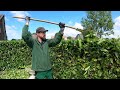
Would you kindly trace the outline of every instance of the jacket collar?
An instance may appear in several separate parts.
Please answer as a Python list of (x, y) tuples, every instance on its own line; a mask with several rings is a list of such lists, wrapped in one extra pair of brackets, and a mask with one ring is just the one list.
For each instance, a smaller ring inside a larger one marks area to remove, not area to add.
[(38, 41), (37, 37), (35, 40), (40, 47), (43, 48), (43, 46), (41, 45), (43, 44), (48, 40), (46, 39), (43, 41), (42, 42), (42, 44)]

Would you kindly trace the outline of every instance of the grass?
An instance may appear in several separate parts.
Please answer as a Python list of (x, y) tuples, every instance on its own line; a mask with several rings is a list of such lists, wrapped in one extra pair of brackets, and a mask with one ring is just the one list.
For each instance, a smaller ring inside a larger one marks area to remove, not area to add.
[(28, 79), (30, 75), (29, 72), (31, 66), (30, 65), (28, 66), (24, 69), (13, 69), (2, 71), (0, 71), (0, 79)]

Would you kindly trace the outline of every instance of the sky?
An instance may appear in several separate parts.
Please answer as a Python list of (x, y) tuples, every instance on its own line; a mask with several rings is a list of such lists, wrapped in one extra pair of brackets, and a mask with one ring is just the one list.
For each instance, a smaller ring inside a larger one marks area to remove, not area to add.
[[(84, 28), (82, 27), (81, 22), (82, 18), (86, 17), (86, 12), (84, 11), (0, 11), (0, 14), (4, 14), (5, 16), (6, 33), (7, 33), (8, 40), (15, 39), (21, 39), (22, 31), (22, 29), (25, 24), (25, 20), (23, 19), (12, 18), (14, 17), (12, 16), (18, 16), (22, 17), (29, 16), (32, 18), (43, 20), (45, 20), (55, 22), (57, 23), (62, 22), (66, 24), (67, 25), (82, 29)], [(35, 33), (36, 29), (39, 27), (43, 27), (49, 31), (46, 34), (46, 38), (48, 38), (48, 39), (55, 35), (55, 33), (57, 33), (60, 29), (58, 25), (50, 24), (49, 23), (33, 21), (31, 19), (29, 26), (29, 30), (31, 33)], [(120, 33), (120, 11), (112, 11), (112, 18), (115, 24), (114, 25), (114, 30), (113, 28), (114, 34), (115, 35), (110, 35), (109, 37), (107, 36), (109, 38), (118, 38), (118, 37)], [(64, 36), (68, 37), (69, 36), (76, 37), (77, 34), (79, 34), (81, 33), (73, 29), (69, 28), (66, 27), (64, 31)]]

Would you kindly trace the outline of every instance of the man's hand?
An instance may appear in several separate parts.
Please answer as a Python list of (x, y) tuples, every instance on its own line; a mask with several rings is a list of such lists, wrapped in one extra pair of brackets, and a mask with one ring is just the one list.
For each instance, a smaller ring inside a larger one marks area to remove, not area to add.
[(61, 34), (63, 34), (65, 26), (65, 23), (61, 23), (60, 21), (59, 25)]
[(29, 25), (30, 19), (30, 17), (28, 16), (25, 17), (26, 23), (26, 25)]
[(60, 21), (59, 26), (61, 28), (65, 28), (65, 23), (61, 23)]

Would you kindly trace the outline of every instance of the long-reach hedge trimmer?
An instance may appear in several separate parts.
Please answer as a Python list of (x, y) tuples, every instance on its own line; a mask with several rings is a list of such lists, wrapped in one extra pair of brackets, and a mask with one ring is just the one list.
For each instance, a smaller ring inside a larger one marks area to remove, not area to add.
[[(31, 20), (40, 22), (51, 23), (49, 24), (60, 25), (58, 23), (45, 20), (41, 20), (32, 18), (29, 19)], [(66, 27), (77, 30), (78, 31), (82, 32), (84, 30), (77, 28), (71, 26), (65, 25), (65, 27)], [(12, 18), (24, 19), (26, 18), (22, 17), (19, 17), (16, 16)]]

